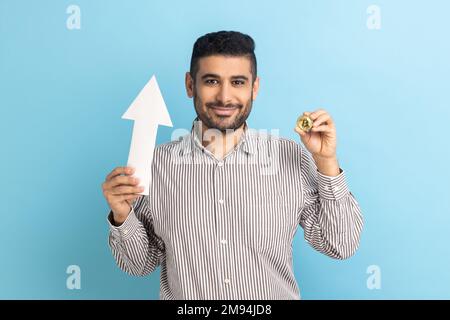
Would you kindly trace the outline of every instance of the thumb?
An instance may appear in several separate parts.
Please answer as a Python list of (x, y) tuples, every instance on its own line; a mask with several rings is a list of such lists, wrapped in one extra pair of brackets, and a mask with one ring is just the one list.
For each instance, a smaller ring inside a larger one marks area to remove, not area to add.
[(295, 127), (294, 131), (295, 131), (299, 134), (302, 139), (307, 137), (308, 133), (302, 130), (298, 127)]

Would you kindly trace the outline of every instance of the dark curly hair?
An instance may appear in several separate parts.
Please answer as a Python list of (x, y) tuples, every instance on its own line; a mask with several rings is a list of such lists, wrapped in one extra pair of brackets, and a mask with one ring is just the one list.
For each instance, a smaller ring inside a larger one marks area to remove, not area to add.
[(256, 57), (254, 53), (255, 47), (255, 41), (248, 35), (234, 31), (220, 31), (206, 34), (197, 39), (195, 43), (194, 43), (190, 66), (190, 73), (194, 81), (198, 70), (198, 61), (200, 58), (214, 55), (237, 56), (247, 56), (251, 62), (251, 70), (253, 81), (256, 79), (257, 71), (257, 64)]

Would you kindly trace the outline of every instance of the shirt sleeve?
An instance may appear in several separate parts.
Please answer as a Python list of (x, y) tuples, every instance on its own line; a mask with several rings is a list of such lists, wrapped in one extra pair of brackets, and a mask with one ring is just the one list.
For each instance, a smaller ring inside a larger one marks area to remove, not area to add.
[(340, 174), (335, 177), (327, 176), (320, 173), (310, 153), (302, 146), (300, 146), (301, 158), (301, 177), (303, 196), (303, 203), (299, 217), (299, 222), (304, 231), (305, 240), (316, 250), (326, 255), (336, 259), (346, 259), (352, 256), (356, 251), (359, 246), (361, 232), (363, 225), (363, 220), (360, 208), (358, 203), (353, 195), (349, 190), (346, 180), (344, 171), (340, 168)]
[(134, 201), (130, 212), (126, 220), (119, 226), (113, 225), (112, 211), (110, 211), (107, 219), (110, 229), (108, 242), (117, 264), (122, 270), (132, 275), (138, 276), (142, 276), (152, 273), (160, 264), (165, 252), (163, 241), (156, 235), (154, 231), (152, 215), (149, 208), (148, 201), (148, 196), (142, 196)]

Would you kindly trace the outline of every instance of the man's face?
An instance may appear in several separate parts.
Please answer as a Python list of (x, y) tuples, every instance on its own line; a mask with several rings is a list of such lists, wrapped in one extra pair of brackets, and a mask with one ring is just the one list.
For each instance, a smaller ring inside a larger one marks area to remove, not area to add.
[(199, 118), (207, 128), (214, 128), (223, 131), (227, 129), (236, 129), (242, 126), (248, 117), (252, 107), (252, 102), (256, 97), (259, 84), (259, 77), (254, 83), (252, 79), (251, 66), (250, 58), (244, 57), (234, 57), (215, 55), (199, 59), (199, 68), (194, 82), (189, 73), (186, 74), (186, 85), (189, 97), (193, 97), (195, 110)]

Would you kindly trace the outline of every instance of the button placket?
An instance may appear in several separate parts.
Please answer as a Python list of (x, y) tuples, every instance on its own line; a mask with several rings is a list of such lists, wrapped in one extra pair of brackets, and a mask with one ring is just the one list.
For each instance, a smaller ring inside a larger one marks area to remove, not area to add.
[(226, 199), (224, 184), (227, 182), (224, 179), (224, 170), (225, 166), (223, 161), (217, 161), (215, 171), (216, 203), (216, 209), (218, 225), (217, 241), (219, 248), (219, 259), (221, 263), (221, 277), (220, 281), (224, 284), (223, 291), (224, 298), (228, 297), (228, 290), (231, 282), (228, 270), (230, 269), (229, 264), (229, 257), (227, 236), (229, 227), (228, 222)]

